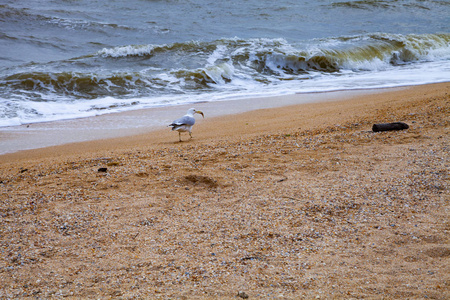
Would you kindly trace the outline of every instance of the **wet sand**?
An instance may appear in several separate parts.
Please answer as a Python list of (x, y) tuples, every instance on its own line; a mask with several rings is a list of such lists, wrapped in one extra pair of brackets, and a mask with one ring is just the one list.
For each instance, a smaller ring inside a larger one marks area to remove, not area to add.
[[(307, 103), (336, 101), (359, 95), (364, 95), (368, 93), (379, 93), (385, 91), (385, 89), (377, 90), (361, 90), (339, 91), (323, 93), (308, 93), (273, 97), (253, 98), (215, 102), (200, 102), (177, 106), (144, 109), (84, 118), (39, 123), (25, 124), (20, 126), (0, 127), (0, 155), (25, 150), (35, 149), (72, 143), (101, 140), (122, 137), (127, 137), (165, 129), (176, 117), (181, 116), (191, 107), (207, 112), (207, 119), (219, 116), (232, 115), (260, 109), (271, 108)], [(387, 89), (388, 90), (396, 90), (400, 88)]]
[[(193, 130), (194, 139), (178, 143), (178, 134), (165, 129), (137, 135), (85, 142), (19, 152), (0, 156), (1, 222), (0, 298), (76, 298), (169, 299), (243, 298), (308, 299), (352, 298), (387, 299), (448, 299), (450, 295), (450, 257), (448, 209), (450, 82), (353, 96), (341, 101), (314, 103), (266, 109), (212, 118), (199, 119)], [(373, 133), (371, 129), (373, 123), (404, 121), (411, 127), (407, 130)]]

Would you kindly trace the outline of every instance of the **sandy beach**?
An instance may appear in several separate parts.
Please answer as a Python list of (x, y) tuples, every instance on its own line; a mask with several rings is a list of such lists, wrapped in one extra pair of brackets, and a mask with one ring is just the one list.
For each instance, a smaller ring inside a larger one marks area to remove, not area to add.
[[(166, 128), (145, 133), (17, 152), (0, 156), (0, 298), (149, 299), (450, 299), (449, 188), (449, 152), (450, 82), (353, 95), (337, 100), (269, 108), (215, 117), (199, 119), (193, 130), (194, 139), (179, 143), (177, 134)], [(371, 131), (373, 123), (406, 122), (410, 129), (375, 133)]]

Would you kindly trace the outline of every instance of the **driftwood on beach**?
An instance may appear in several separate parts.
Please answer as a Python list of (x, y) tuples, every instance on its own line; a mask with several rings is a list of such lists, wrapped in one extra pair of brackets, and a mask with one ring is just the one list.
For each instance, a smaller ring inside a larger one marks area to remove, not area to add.
[(396, 130), (401, 130), (408, 129), (409, 127), (406, 123), (400, 122), (395, 122), (391, 123), (388, 123), (374, 124), (372, 128), (373, 132), (387, 131)]

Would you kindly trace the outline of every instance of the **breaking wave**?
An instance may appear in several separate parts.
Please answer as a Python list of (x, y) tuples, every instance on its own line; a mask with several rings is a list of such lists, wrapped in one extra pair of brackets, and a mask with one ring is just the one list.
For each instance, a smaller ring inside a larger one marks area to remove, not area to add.
[(177, 43), (166, 45), (132, 45), (100, 50), (97, 55), (107, 58), (124, 58), (136, 56), (145, 56), (150, 57), (166, 55), (177, 56), (181, 59), (195, 55), (198, 59), (203, 56), (206, 65), (207, 57), (220, 46), (222, 50), (221, 57), (215, 58), (235, 65), (246, 66), (261, 74), (278, 74), (282, 73), (291, 74), (297, 74), (311, 71), (334, 72), (345, 70), (376, 70), (388, 66), (392, 66), (421, 61), (426, 61), (446, 59), (450, 58), (450, 34), (409, 35), (380, 34), (315, 40), (301, 44), (290, 44), (282, 39), (258, 39), (242, 40), (237, 38), (233, 39), (223, 39), (212, 42), (199, 42)]
[[(448, 72), (422, 81), (411, 76), (395, 80), (378, 76), (376, 83), (364, 83), (363, 79), (378, 73), (389, 71), (392, 77), (426, 63), (450, 63), (450, 34), (405, 35), (378, 33), (365, 35), (320, 39), (291, 43), (283, 39), (221, 39), (209, 42), (194, 41), (159, 45), (129, 45), (102, 49), (96, 53), (65, 61), (58, 61), (43, 65), (34, 64), (12, 68), (0, 80), (0, 99), (8, 99), (7, 104), (0, 108), (0, 118), (18, 115), (13, 111), (21, 101), (42, 102), (80, 101), (110, 98), (121, 99), (126, 107), (147, 102), (151, 99), (175, 99), (181, 96), (185, 99), (204, 94), (211, 98), (216, 94), (233, 96), (240, 95), (253, 95), (275, 89), (294, 92), (331, 90), (345, 88), (378, 87), (422, 83), (450, 78)], [(90, 108), (109, 109), (108, 105), (103, 107), (97, 103)], [(31, 111), (26, 113), (31, 118), (38, 113)], [(74, 71), (68, 72), (69, 67)]]

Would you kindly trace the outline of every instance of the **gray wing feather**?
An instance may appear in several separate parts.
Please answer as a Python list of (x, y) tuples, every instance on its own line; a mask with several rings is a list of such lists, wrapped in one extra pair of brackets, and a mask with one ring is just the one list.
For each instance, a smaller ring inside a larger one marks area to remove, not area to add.
[(169, 126), (174, 126), (174, 125), (178, 126), (183, 125), (189, 125), (191, 126), (195, 124), (195, 118), (188, 116), (184, 116), (180, 118), (172, 122), (173, 123)]

